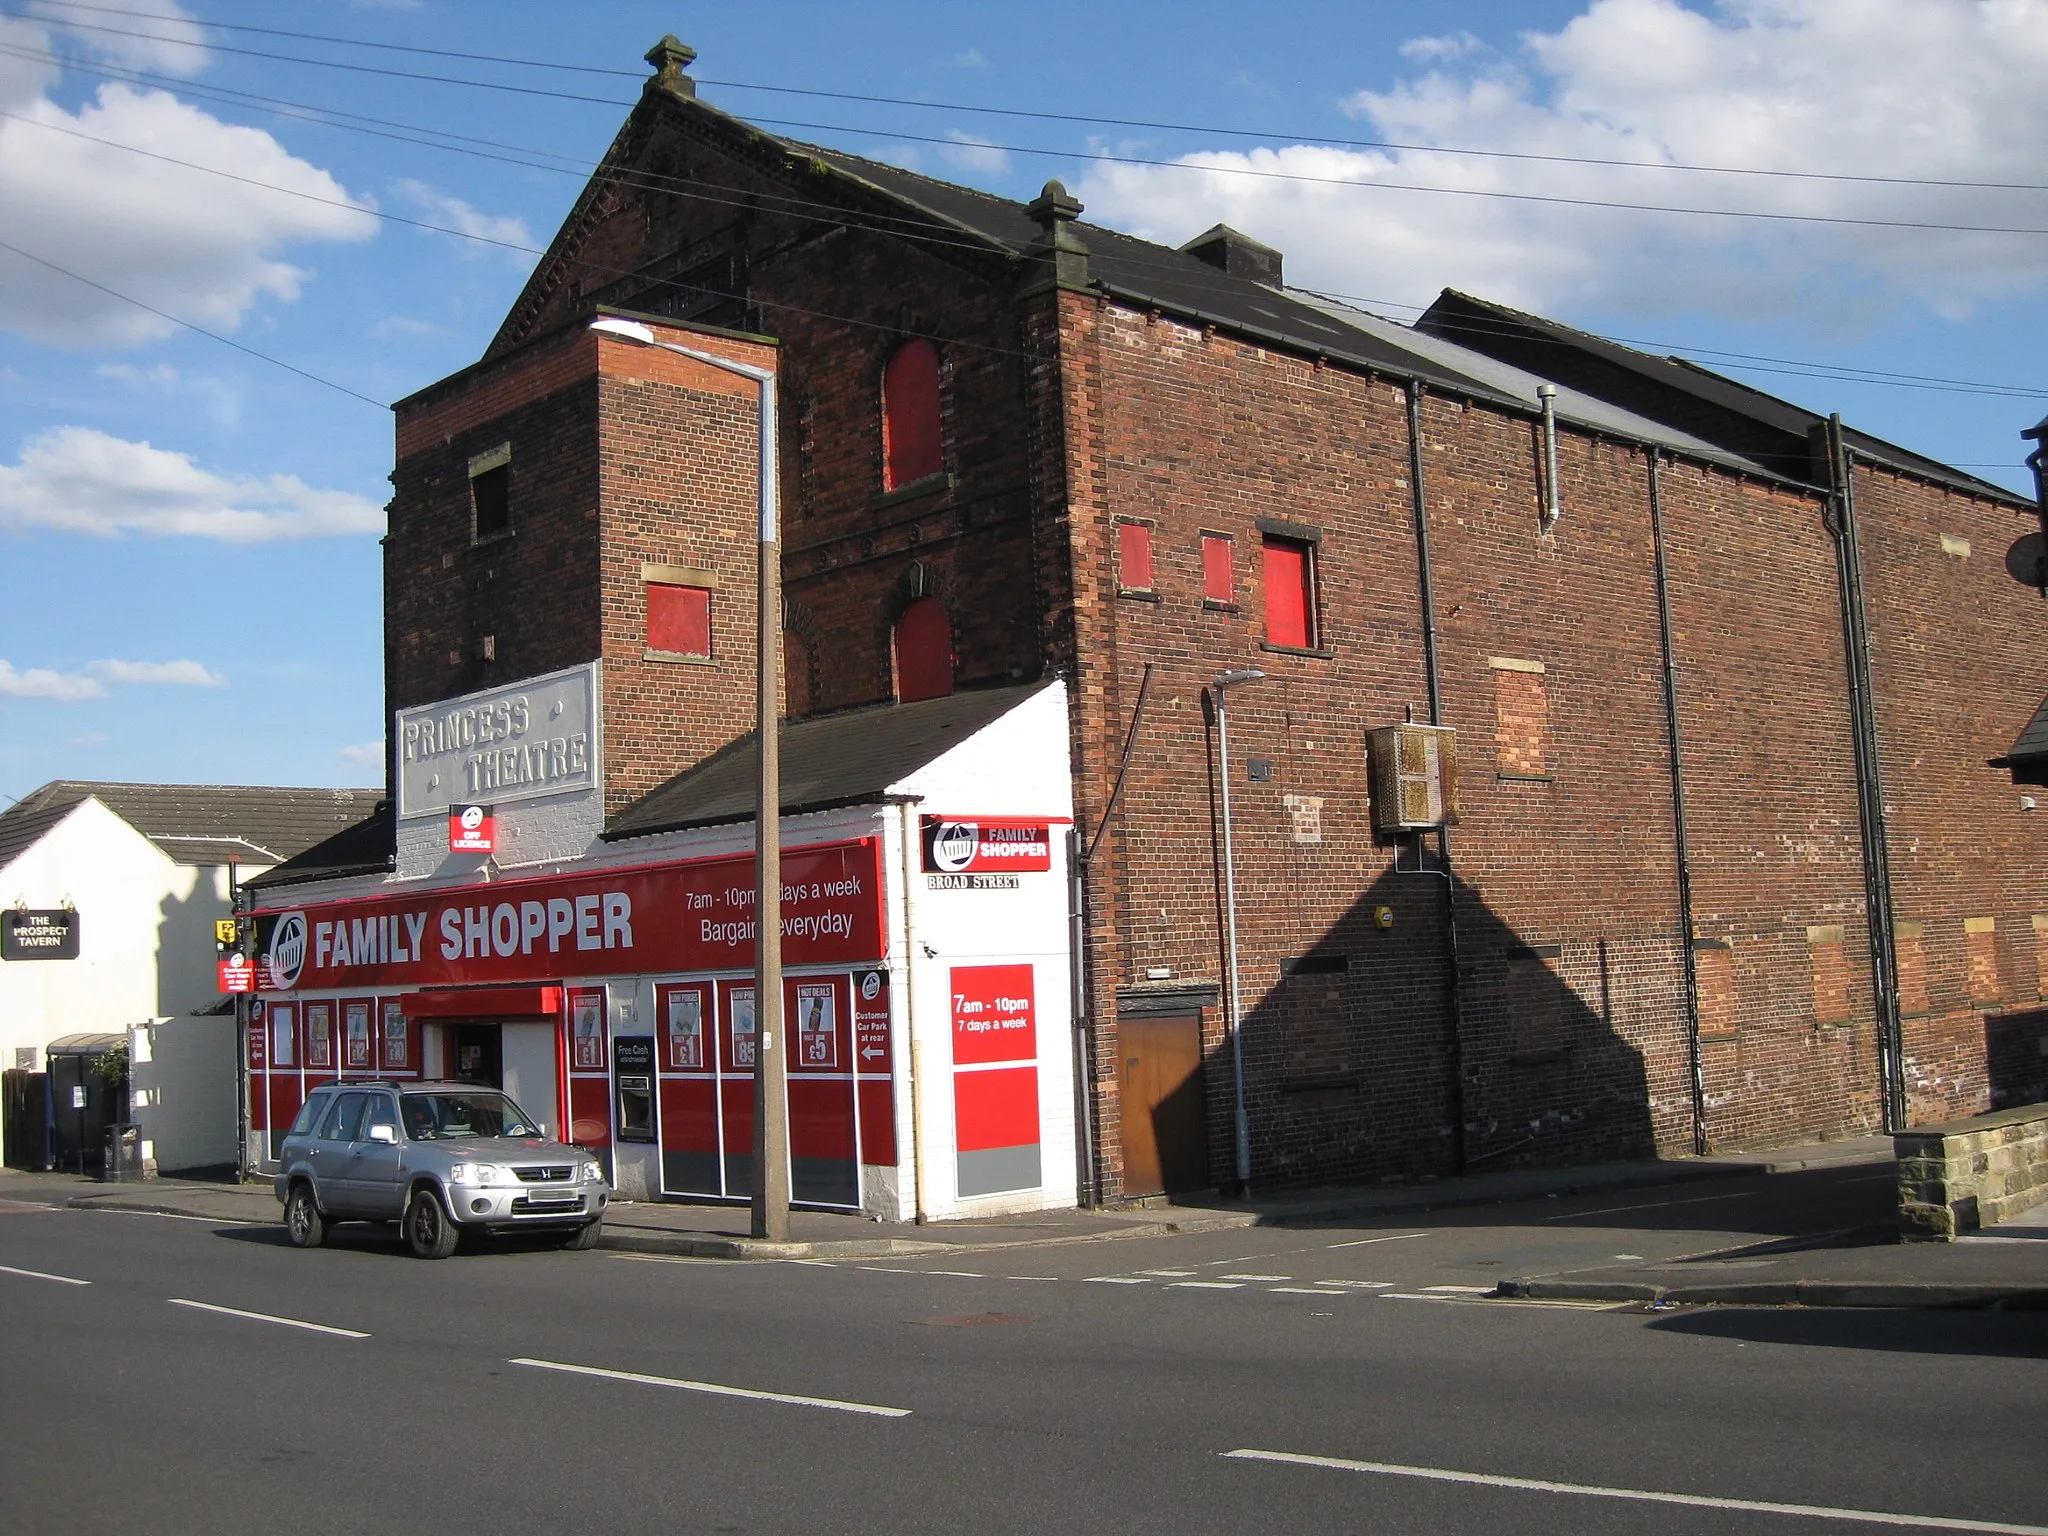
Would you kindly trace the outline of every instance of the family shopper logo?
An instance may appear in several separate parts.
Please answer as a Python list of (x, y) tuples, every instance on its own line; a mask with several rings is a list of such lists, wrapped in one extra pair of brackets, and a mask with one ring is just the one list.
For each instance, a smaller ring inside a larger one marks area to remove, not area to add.
[(979, 828), (975, 822), (941, 822), (933, 831), (930, 846), (930, 864), (937, 872), (956, 873), (964, 871), (972, 865), (979, 848)]
[(272, 986), (279, 990), (289, 990), (296, 985), (304, 965), (307, 949), (307, 919), (303, 912), (295, 911), (283, 915), (276, 922), (265, 959)]

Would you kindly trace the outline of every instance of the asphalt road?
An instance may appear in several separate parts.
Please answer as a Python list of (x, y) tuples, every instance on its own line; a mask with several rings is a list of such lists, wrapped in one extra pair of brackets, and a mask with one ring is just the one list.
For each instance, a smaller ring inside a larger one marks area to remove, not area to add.
[(118, 1213), (0, 1207), (0, 1532), (400, 1531), (515, 1536), (543, 1529), (716, 1532), (933, 1531), (1727, 1532), (2048, 1529), (2048, 1319), (2042, 1315), (1698, 1310), (1673, 1313), (1480, 1299), (1499, 1273), (1598, 1262), (1618, 1252), (1660, 1258), (1770, 1235), (1774, 1195), (1736, 1184), (1648, 1191), (1390, 1224), (1251, 1230), (886, 1262), (748, 1264), (500, 1248), (422, 1264), (370, 1229), (346, 1228), (321, 1252), (291, 1250), (279, 1230)]

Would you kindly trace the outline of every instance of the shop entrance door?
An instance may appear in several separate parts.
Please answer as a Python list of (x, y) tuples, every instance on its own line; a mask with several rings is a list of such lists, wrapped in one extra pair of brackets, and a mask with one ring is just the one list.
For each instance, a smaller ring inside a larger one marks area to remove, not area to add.
[(1200, 1015), (1183, 1015), (1118, 1019), (1120, 1114), (1123, 1167), (1122, 1193), (1127, 1196), (1182, 1192), (1208, 1187)]
[(459, 1023), (452, 1027), (450, 1053), (453, 1076), (459, 1080), (502, 1089), (503, 1070), (501, 1029), (498, 1024)]

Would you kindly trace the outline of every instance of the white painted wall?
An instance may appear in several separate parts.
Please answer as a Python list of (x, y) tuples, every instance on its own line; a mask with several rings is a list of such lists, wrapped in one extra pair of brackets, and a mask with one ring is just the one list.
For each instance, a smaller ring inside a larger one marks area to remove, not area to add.
[(554, 1023), (508, 1023), (501, 1025), (502, 1078), (504, 1091), (531, 1117), (545, 1124), (552, 1135), (561, 1136), (557, 1103), (557, 1048), (560, 1031)]
[(134, 1119), (140, 1124), (146, 1172), (168, 1172), (230, 1164), (236, 1161), (238, 1028), (233, 1016), (160, 1019), (131, 1027), (129, 1034), (131, 1105)]

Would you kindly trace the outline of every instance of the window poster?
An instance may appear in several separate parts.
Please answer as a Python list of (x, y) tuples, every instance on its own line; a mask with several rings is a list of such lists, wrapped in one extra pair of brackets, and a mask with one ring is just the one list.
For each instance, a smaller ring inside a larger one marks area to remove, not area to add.
[(366, 1002), (352, 1002), (344, 1006), (345, 1062), (350, 1069), (368, 1069), (372, 1066), (370, 1028), (371, 1022), (370, 1005)]
[(279, 1068), (293, 1068), (296, 1064), (295, 1041), (295, 1010), (288, 1006), (273, 1005), (270, 1010), (273, 1033), (271, 1055), (271, 1066)]
[(732, 1064), (735, 1069), (752, 1070), (756, 1064), (755, 992), (752, 987), (733, 989), (729, 995), (731, 1022)]
[(307, 1012), (306, 1066), (310, 1069), (331, 1069), (331, 1036), (327, 1004), (308, 1004)]
[(678, 988), (667, 995), (666, 1033), (668, 1044), (668, 1066), (673, 1069), (700, 1069), (704, 1066), (703, 1047), (703, 994), (701, 990)]
[(603, 994), (594, 990), (573, 994), (572, 1010), (573, 1063), (576, 1070), (601, 1071), (606, 1069), (604, 1041)]
[(382, 1043), (383, 1065), (386, 1070), (403, 1071), (410, 1066), (410, 1042), (408, 1022), (405, 1016), (402, 1003), (396, 1000), (386, 1000), (382, 1005)]
[(797, 1022), (798, 1062), (805, 1067), (836, 1068), (835, 989), (830, 983), (798, 985), (797, 990)]

